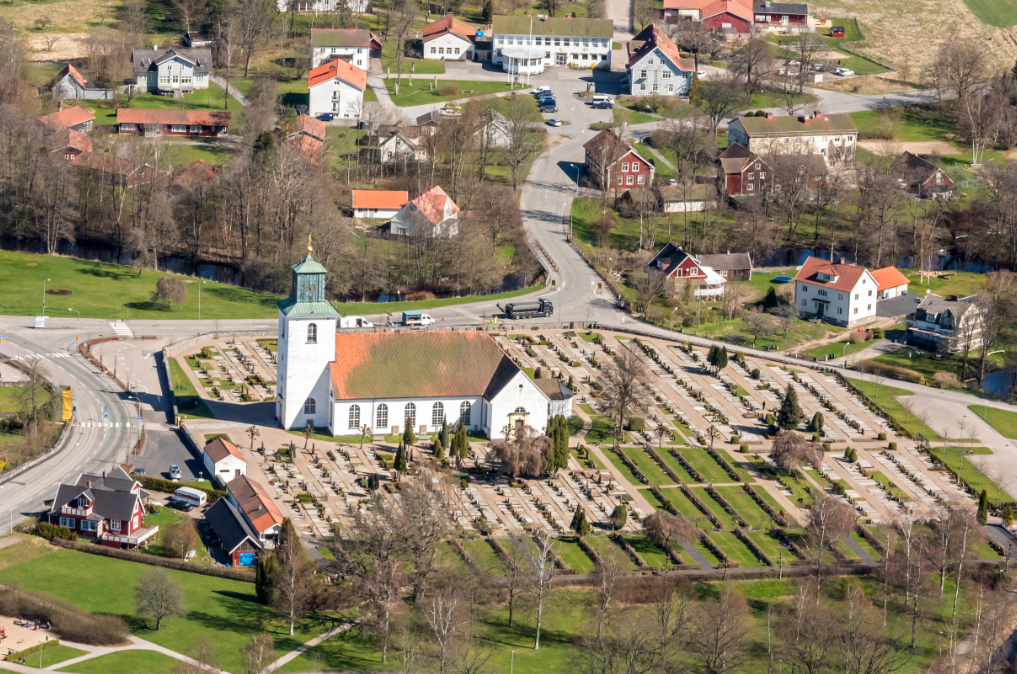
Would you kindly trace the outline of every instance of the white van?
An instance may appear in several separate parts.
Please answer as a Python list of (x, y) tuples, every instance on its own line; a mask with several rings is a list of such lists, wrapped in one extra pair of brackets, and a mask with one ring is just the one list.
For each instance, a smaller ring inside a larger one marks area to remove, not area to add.
[(347, 316), (339, 318), (339, 328), (370, 328), (374, 327), (372, 323), (362, 316)]
[(613, 101), (610, 96), (601, 94), (602, 95), (594, 95), (592, 100), (593, 104), (601, 104), (606, 103), (613, 106)]
[(207, 498), (206, 493), (200, 490), (188, 487), (181, 487), (174, 492), (173, 496), (176, 500), (184, 502), (196, 507), (200, 507), (206, 504)]

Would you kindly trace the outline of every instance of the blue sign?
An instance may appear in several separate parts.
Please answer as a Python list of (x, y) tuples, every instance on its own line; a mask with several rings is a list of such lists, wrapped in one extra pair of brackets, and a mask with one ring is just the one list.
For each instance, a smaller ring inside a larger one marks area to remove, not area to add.
[(103, 418), (106, 419), (108, 418), (108, 412), (104, 410), (103, 414)]

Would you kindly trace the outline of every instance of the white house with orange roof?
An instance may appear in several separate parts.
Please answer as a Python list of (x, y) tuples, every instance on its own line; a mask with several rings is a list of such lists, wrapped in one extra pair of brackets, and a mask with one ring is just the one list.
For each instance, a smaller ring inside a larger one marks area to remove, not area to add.
[(388, 219), (394, 217), (409, 201), (407, 191), (359, 190), (352, 190), (352, 202), (355, 218), (383, 218)]
[(203, 451), (203, 464), (206, 472), (222, 485), (225, 485), (236, 478), (246, 474), (247, 462), (238, 448), (226, 438), (216, 437), (206, 444)]
[(379, 37), (369, 30), (348, 28), (341, 29), (331, 28), (311, 28), (310, 33), (311, 55), (311, 67), (317, 67), (327, 62), (337, 59), (343, 60), (367, 72), (370, 66), (370, 58), (380, 56), (383, 45)]
[(657, 94), (670, 96), (685, 95), (689, 89), (695, 65), (691, 60), (680, 58), (678, 47), (664, 32), (658, 29), (651, 23), (628, 43), (629, 59), (626, 68), (628, 73), (632, 94), (637, 95)]
[(226, 483), (227, 498), (243, 517), (246, 522), (257, 535), (261, 545), (266, 548), (273, 548), (281, 529), (283, 516), (264, 486), (245, 475), (241, 475)]
[(456, 20), (450, 11), (446, 17), (425, 26), (423, 30), (423, 53), (425, 59), (440, 60), (473, 60), (473, 50), (476, 40), (476, 29), (463, 22)]
[(420, 228), (430, 231), (431, 236), (438, 237), (444, 235), (452, 236), (458, 233), (458, 218), (459, 208), (440, 186), (433, 186), (405, 205), (391, 219), (391, 234), (409, 236)]
[(891, 266), (871, 272), (873, 277), (877, 283), (877, 300), (888, 299), (901, 296), (906, 295), (908, 291), (909, 279), (895, 267)]
[(876, 317), (877, 283), (873, 275), (864, 268), (851, 264), (837, 263), (810, 256), (795, 277), (795, 305), (806, 318), (816, 318), (844, 327), (851, 327), (871, 321)]
[(325, 63), (311, 70), (308, 76), (309, 98), (309, 113), (313, 118), (325, 113), (331, 113), (338, 118), (359, 118), (362, 112), (367, 72), (341, 59), (336, 59)]

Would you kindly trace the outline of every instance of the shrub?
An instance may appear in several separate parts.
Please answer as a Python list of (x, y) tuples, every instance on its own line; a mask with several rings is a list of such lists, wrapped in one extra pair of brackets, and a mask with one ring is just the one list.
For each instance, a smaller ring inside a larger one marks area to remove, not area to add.
[(755, 368), (751, 371), (751, 375), (753, 379), (760, 379), (761, 375), (760, 369), (756, 368)]
[(822, 445), (824, 451), (830, 451), (832, 447), (830, 442), (823, 442)]
[(886, 440), (888, 435), (884, 432), (880, 432), (877, 436), (878, 441), (879, 440)]
[(27, 619), (50, 622), (60, 639), (91, 645), (108, 646), (126, 643), (129, 633), (126, 623), (119, 616), (109, 615), (90, 614), (71, 604), (51, 597), (39, 597), (23, 590), (5, 590), (0, 593), (0, 611), (3, 615), (20, 616)]
[(951, 372), (937, 372), (933, 377), (934, 384), (939, 388), (958, 388), (962, 387), (962, 383), (956, 374)]
[(877, 327), (872, 329), (873, 338), (874, 340), (885, 339), (885, 329)]
[(34, 535), (39, 536), (48, 540), (52, 540), (55, 536), (67, 540), (78, 540), (77, 534), (73, 532), (67, 527), (57, 525), (47, 522), (38, 522), (32, 532)]
[(812, 442), (819, 442), (821, 441), (821, 437), (817, 434), (813, 434), (812, 437)]
[(735, 356), (735, 360), (745, 363), (745, 355), (744, 353), (739, 351), (740, 352), (736, 352)]
[(740, 442), (740, 436), (738, 435), (734, 435), (732, 436), (731, 437), (731, 444), (739, 444)]
[(428, 300), (435, 299), (435, 295), (429, 291), (418, 291), (416, 292), (410, 293), (405, 296), (405, 301), (415, 301)]
[(640, 432), (644, 431), (645, 427), (645, 419), (638, 417), (631, 417), (629, 420), (629, 430), (635, 432)]
[(440, 84), (439, 90), (439, 94), (444, 97), (454, 97), (459, 95), (461, 90), (458, 84), (448, 82)]
[[(171, 494), (181, 486), (177, 483), (169, 480), (135, 474), (131, 476), (141, 483), (142, 487), (148, 490), (157, 491)], [(200, 486), (194, 488), (206, 493), (209, 503), (213, 503), (226, 495), (225, 491)]]
[(897, 443), (895, 442), (890, 442), (888, 446), (888, 449), (892, 450), (896, 450), (897, 448)]
[(923, 377), (920, 373), (910, 369), (897, 366), (888, 365), (872, 360), (866, 360), (861, 362), (864, 367), (864, 371), (879, 376), (887, 377), (918, 384), (922, 383)]
[(743, 453), (747, 452), (748, 450), (748, 444), (743, 443), (744, 444), (741, 444), (739, 450)]
[(850, 334), (849, 339), (851, 344), (858, 344), (862, 343), (866, 341), (866, 337), (864, 332), (855, 331)]

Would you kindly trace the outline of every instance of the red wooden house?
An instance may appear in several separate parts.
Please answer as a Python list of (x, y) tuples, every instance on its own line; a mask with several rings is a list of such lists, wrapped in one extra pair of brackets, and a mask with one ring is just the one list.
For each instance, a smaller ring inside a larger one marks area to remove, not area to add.
[(733, 144), (720, 154), (719, 159), (724, 176), (725, 189), (730, 196), (750, 196), (759, 194), (765, 191), (767, 182), (767, 175), (771, 173), (765, 161), (739, 144)]
[(59, 153), (64, 159), (72, 162), (81, 154), (87, 152), (92, 152), (93, 147), (91, 138), (71, 128), (66, 128), (50, 136), (47, 140), (47, 147), (51, 153)]
[(653, 182), (655, 168), (653, 164), (637, 152), (611, 129), (604, 129), (584, 145), (586, 153), (585, 161), (587, 173), (590, 180), (596, 186), (608, 185), (614, 188), (616, 193), (632, 188), (648, 188)]
[(120, 134), (149, 136), (160, 135), (183, 136), (220, 136), (227, 135), (231, 121), (231, 113), (227, 111), (146, 110), (137, 109), (117, 109), (118, 130)]
[(738, 0), (719, 0), (701, 10), (702, 20), (702, 27), (707, 30), (723, 33), (744, 35), (750, 33), (753, 22), (753, 10)]
[[(717, 299), (723, 295), (726, 278), (694, 256), (683, 251), (672, 243), (668, 243), (646, 266), (651, 270), (656, 270), (666, 275), (668, 289), (676, 295), (684, 284), (689, 283), (695, 286), (694, 294), (708, 301)], [(752, 276), (750, 267), (748, 276)], [(743, 278), (739, 273), (738, 278)]]
[(148, 498), (149, 494), (119, 466), (110, 471), (104, 471), (101, 475), (81, 474), (74, 484), (59, 484), (47, 519), (50, 523), (66, 527), (81, 537), (95, 539), (103, 545), (116, 548), (134, 548), (147, 545), (148, 541), (158, 532), (158, 526), (144, 528), (143, 521), (144, 511), (143, 500)]

